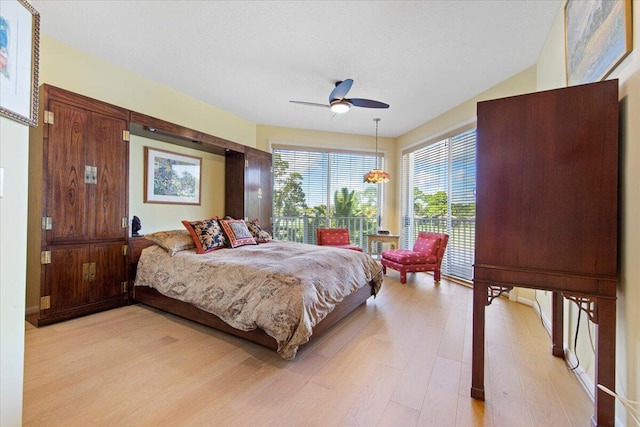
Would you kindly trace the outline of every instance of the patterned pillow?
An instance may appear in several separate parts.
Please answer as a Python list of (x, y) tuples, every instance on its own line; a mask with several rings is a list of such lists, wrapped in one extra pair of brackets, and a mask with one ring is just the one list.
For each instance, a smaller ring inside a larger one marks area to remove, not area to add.
[(211, 218), (199, 221), (182, 221), (182, 223), (190, 233), (197, 249), (197, 253), (201, 254), (226, 247), (227, 241), (221, 228), (217, 217)]
[(192, 249), (196, 247), (193, 238), (187, 230), (171, 230), (169, 231), (161, 231), (145, 235), (145, 238), (152, 241), (166, 250), (172, 256), (176, 253), (183, 250)]
[(272, 236), (266, 231), (261, 228), (259, 224), (259, 220), (257, 218), (250, 221), (245, 221), (248, 229), (251, 234), (257, 243), (264, 243), (272, 240)]
[(255, 240), (249, 231), (244, 220), (220, 220), (220, 223), (229, 242), (231, 247), (234, 248), (244, 245), (252, 244), (253, 245), (257, 244)]

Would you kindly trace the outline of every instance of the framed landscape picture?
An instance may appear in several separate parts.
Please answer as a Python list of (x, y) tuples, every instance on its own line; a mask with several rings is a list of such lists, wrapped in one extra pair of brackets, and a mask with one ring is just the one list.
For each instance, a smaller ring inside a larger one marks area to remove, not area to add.
[(39, 27), (40, 17), (38, 12), (25, 0), (1, 0), (0, 5), (0, 114), (20, 122), (37, 127), (38, 101), (38, 69), (39, 47)]
[(568, 86), (599, 81), (607, 77), (613, 70), (632, 50), (632, 0), (606, 0), (598, 1), (568, 0), (565, 6), (565, 45), (567, 82)]
[(151, 203), (182, 204), (200, 205), (201, 181), (201, 158), (160, 150), (144, 146), (145, 152), (144, 191), (144, 203)]

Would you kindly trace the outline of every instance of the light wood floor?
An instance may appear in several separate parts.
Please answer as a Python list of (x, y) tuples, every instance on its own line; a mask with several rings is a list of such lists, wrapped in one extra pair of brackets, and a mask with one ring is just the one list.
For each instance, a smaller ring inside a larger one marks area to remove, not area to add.
[(593, 404), (563, 361), (550, 355), (550, 340), (534, 310), (500, 297), (487, 308), (487, 344), (486, 403), (470, 399), (472, 291), (466, 287), (444, 281), (436, 287), (430, 274), (410, 275), (407, 285), (400, 285), (396, 271), (388, 273), (381, 293), (315, 341), (302, 348), (293, 362), (284, 361), (274, 352), (196, 324), (137, 304), (37, 329), (27, 325), (23, 421), (26, 426), (154, 426), (158, 425), (273, 426), (588, 426)]

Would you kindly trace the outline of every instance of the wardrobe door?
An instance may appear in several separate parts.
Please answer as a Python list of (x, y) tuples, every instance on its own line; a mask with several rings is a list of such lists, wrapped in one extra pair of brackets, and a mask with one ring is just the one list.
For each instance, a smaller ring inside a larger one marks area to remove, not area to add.
[(123, 299), (123, 284), (126, 280), (127, 259), (123, 254), (123, 250), (124, 242), (106, 243), (97, 243), (92, 245), (91, 259), (95, 266), (95, 274), (89, 284), (88, 302), (91, 303), (115, 299)]
[(92, 239), (127, 239), (127, 186), (123, 185), (126, 181), (127, 172), (128, 142), (123, 140), (123, 133), (127, 128), (127, 122), (100, 114), (92, 113), (91, 164), (96, 167), (97, 176), (89, 202), (96, 214)]
[(90, 249), (88, 245), (59, 245), (50, 247), (51, 257), (51, 263), (46, 265), (44, 269), (45, 279), (45, 295), (49, 296), (50, 307), (43, 311), (45, 315), (55, 315), (62, 311), (72, 309), (87, 303), (88, 297)]
[(92, 157), (88, 155), (91, 129), (90, 125), (91, 113), (83, 109), (51, 100), (49, 104), (49, 108), (55, 116), (55, 123), (48, 126), (49, 136), (48, 141), (45, 146), (45, 191), (47, 196), (46, 215), (52, 219), (52, 226), (46, 233), (46, 240), (48, 244), (83, 242), (91, 238), (95, 211), (87, 204), (88, 194), (93, 189), (85, 183), (85, 173)]

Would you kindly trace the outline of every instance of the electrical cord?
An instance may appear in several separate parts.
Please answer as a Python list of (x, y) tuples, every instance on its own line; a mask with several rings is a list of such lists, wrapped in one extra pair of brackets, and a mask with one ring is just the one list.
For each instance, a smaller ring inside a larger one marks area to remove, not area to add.
[(640, 411), (631, 405), (638, 405), (638, 402), (632, 401), (622, 397), (601, 384), (598, 384), (597, 387), (606, 393), (618, 399), (625, 408), (629, 413), (636, 423), (638, 425), (640, 425)]
[(577, 363), (574, 367), (570, 367), (569, 370), (572, 371), (576, 370), (579, 366), (580, 365), (580, 361), (577, 354), (577, 343), (580, 324), (582, 310), (580, 308), (578, 311), (578, 315), (576, 329), (574, 340), (574, 346), (573, 348)]
[(544, 327), (543, 313), (541, 307), (541, 306), (537, 298), (537, 292), (534, 292), (534, 298), (539, 310), (539, 315), (541, 323), (543, 326)]

